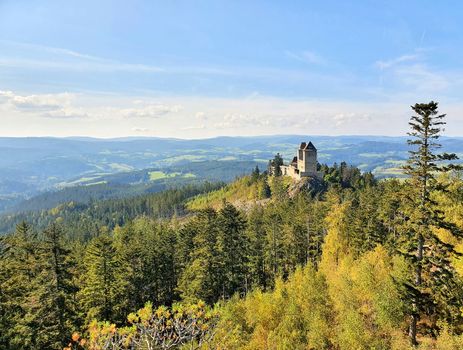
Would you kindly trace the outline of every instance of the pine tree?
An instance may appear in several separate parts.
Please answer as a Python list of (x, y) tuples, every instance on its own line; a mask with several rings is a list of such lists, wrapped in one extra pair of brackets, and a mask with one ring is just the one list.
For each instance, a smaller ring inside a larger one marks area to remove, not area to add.
[(82, 278), (82, 288), (78, 294), (78, 300), (80, 301), (81, 309), (85, 312), (84, 316), (88, 322), (96, 318), (113, 322), (120, 322), (124, 320), (127, 311), (125, 307), (126, 302), (125, 295), (126, 283), (125, 279), (126, 271), (113, 243), (112, 237), (108, 234), (105, 234), (93, 239), (88, 246), (84, 260), (85, 272)]
[(259, 180), (260, 174), (260, 170), (257, 164), (255, 168), (252, 172), (251, 177), (251, 178), (253, 182), (257, 182)]
[(33, 321), (36, 303), (34, 295), (39, 285), (36, 277), (41, 269), (38, 263), (38, 243), (36, 235), (32, 233), (29, 224), (22, 222), (16, 226), (16, 232), (0, 238), (0, 349), (32, 349), (36, 348), (36, 340), (35, 335), (37, 326)]
[(195, 218), (188, 224), (190, 230), (194, 230), (193, 247), (188, 258), (189, 262), (185, 267), (180, 277), (178, 285), (182, 298), (187, 301), (193, 301), (202, 300), (210, 304), (214, 303), (223, 293), (223, 289), (220, 263), (218, 259), (217, 246), (217, 242), (219, 231), (217, 216), (217, 212), (212, 208), (208, 208), (199, 212)]
[(126, 291), (127, 307), (131, 310), (138, 309), (148, 300), (157, 306), (171, 304), (176, 295), (175, 291), (177, 276), (174, 253), (176, 246), (176, 233), (166, 226), (143, 216), (115, 232), (115, 245), (119, 259), (126, 267), (125, 275), (121, 276), (125, 281), (128, 287)]
[(264, 213), (264, 225), (266, 236), (264, 249), (265, 259), (265, 265), (267, 269), (269, 277), (269, 281), (273, 286), (274, 279), (282, 273), (283, 266), (284, 252), (282, 228), (283, 224), (283, 214), (278, 206), (273, 205), (267, 207)]
[(70, 271), (73, 264), (69, 257), (70, 251), (65, 246), (63, 238), (64, 233), (61, 227), (57, 224), (53, 223), (44, 231), (40, 249), (40, 273), (37, 277), (39, 285), (33, 296), (37, 302), (36, 309), (33, 313), (33, 320), (37, 327), (37, 346), (40, 348), (58, 348), (64, 345), (72, 330), (76, 327), (75, 323), (73, 299), (76, 291), (75, 287), (72, 282), (72, 276)]
[(246, 289), (250, 290), (253, 287), (261, 286), (265, 290), (268, 283), (268, 273), (265, 262), (265, 254), (264, 249), (265, 245), (266, 233), (264, 227), (263, 215), (264, 209), (259, 206), (255, 206), (248, 215), (248, 222), (246, 230), (246, 234), (248, 242), (247, 255), (248, 266), (247, 269), (249, 278), (247, 278)]
[[(444, 190), (436, 180), (436, 174), (449, 171), (458, 167), (448, 163), (457, 158), (455, 154), (435, 153), (441, 146), (437, 141), (443, 129), (445, 114), (438, 114), (438, 103), (432, 101), (426, 104), (415, 104), (412, 108), (415, 114), (409, 123), (411, 128), (409, 144), (415, 147), (410, 153), (408, 163), (404, 168), (405, 173), (410, 176), (409, 185), (410, 212), (409, 231), (405, 238), (406, 255), (414, 269), (414, 275), (413, 282), (406, 286), (410, 297), (411, 313), (409, 336), (412, 344), (417, 345), (417, 325), (421, 315), (440, 301), (448, 299), (461, 305), (461, 300), (456, 300), (451, 296), (455, 277), (455, 272), (451, 263), (451, 258), (457, 254), (453, 246), (441, 240), (436, 233), (436, 228), (444, 228), (454, 235), (461, 235), (455, 226), (445, 221), (432, 196), (434, 192)], [(441, 161), (446, 163), (440, 165)]]
[(281, 167), (283, 164), (283, 160), (282, 156), (278, 153), (277, 153), (272, 161), (270, 161), (269, 168), (269, 174), (275, 176), (281, 176), (282, 174)]
[(222, 278), (222, 297), (230, 297), (236, 292), (246, 292), (247, 260), (247, 249), (248, 244), (245, 233), (246, 221), (242, 214), (230, 203), (225, 203), (224, 207), (220, 210), (218, 218), (219, 232), (217, 242), (217, 252), (222, 272), (219, 274)]

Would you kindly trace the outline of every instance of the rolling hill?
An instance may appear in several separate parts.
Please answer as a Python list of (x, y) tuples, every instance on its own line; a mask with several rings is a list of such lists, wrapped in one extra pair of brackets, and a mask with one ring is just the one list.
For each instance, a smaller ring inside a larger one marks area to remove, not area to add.
[[(156, 191), (182, 184), (201, 181), (229, 181), (240, 175), (247, 173), (256, 165), (265, 167), (268, 160), (278, 151), (288, 161), (293, 155), (300, 140), (311, 140), (319, 150), (319, 161), (330, 165), (344, 161), (366, 171), (371, 171), (378, 177), (402, 176), (399, 167), (407, 156), (408, 147), (405, 137), (359, 136), (329, 136), (279, 135), (275, 136), (241, 137), (220, 137), (208, 139), (192, 140), (149, 138), (94, 139), (90, 138), (0, 138), (0, 210), (18, 210), (22, 206), (29, 206), (23, 201), (38, 195), (53, 196), (68, 198), (74, 194), (99, 199), (110, 198)], [(442, 138), (443, 149), (463, 156), (463, 138)]]

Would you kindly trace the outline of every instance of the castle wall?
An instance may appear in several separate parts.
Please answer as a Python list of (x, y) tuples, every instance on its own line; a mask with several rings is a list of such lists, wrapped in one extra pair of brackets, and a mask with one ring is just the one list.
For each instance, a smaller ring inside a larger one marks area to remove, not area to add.
[(311, 173), (316, 173), (317, 169), (318, 162), (317, 161), (317, 152), (315, 151), (310, 150), (305, 150), (304, 155), (304, 172)]
[[(309, 149), (305, 148), (306, 143), (303, 143), (297, 153), (297, 164), (296, 162), (286, 165), (281, 166), (282, 175), (291, 177), (295, 179), (299, 180), (304, 177), (311, 177), (322, 178), (323, 174), (319, 171), (317, 171), (318, 164), (317, 157), (317, 152), (315, 148), (311, 144)], [(301, 148), (304, 147), (304, 149)]]

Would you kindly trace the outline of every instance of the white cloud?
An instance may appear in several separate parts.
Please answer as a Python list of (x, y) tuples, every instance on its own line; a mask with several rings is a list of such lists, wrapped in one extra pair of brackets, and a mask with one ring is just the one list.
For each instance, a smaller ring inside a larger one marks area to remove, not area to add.
[(388, 60), (379, 60), (375, 62), (375, 66), (381, 70), (389, 69), (390, 68), (405, 62), (412, 62), (418, 60), (420, 56), (416, 54), (406, 54), (408, 55), (404, 55)]
[(131, 130), (137, 133), (145, 133), (150, 131), (150, 129), (141, 127), (133, 127)]
[(182, 127), (182, 130), (186, 131), (197, 130), (205, 130), (207, 128), (206, 124), (197, 124), (190, 126)]
[(166, 115), (178, 112), (182, 110), (182, 106), (178, 105), (153, 104), (149, 104), (141, 107), (121, 109), (115, 112), (120, 114), (126, 118), (159, 118)]
[[(166, 96), (160, 97), (141, 96), (137, 98), (112, 94), (106, 95), (84, 94), (27, 94), (8, 91), (1, 91), (0, 96), (0, 111), (2, 118), (2, 136), (23, 135), (35, 136), (44, 135), (64, 136), (83, 135), (102, 137), (115, 137), (135, 135), (186, 138), (199, 138), (223, 135), (305, 134), (309, 135), (362, 134), (403, 135), (408, 131), (409, 107), (415, 100), (397, 100), (389, 102), (351, 102), (331, 100), (318, 100), (286, 99), (262, 96), (250, 99), (231, 99), (221, 98)], [(449, 129), (454, 135), (463, 133), (463, 124), (458, 122), (462, 108), (454, 103), (441, 104), (442, 113), (449, 112)]]
[(414, 64), (396, 69), (394, 73), (397, 78), (405, 86), (412, 86), (418, 91), (427, 91), (431, 92), (444, 90), (450, 86), (452, 80), (457, 78), (457, 76), (449, 77), (442, 73), (433, 70), (425, 64)]
[(75, 108), (67, 106), (61, 108), (40, 114), (40, 117), (44, 118), (61, 119), (83, 119), (98, 118), (98, 116), (91, 113), (83, 108)]
[[(40, 94), (24, 95), (16, 94), (11, 91), (0, 91), (0, 103), (7, 104), (13, 108), (25, 112), (34, 112), (32, 113), (43, 112), (49, 113), (52, 115), (61, 110), (67, 109), (70, 107), (71, 103), (75, 96), (69, 93), (47, 94)], [(64, 115), (69, 114), (68, 112), (63, 112)]]
[(83, 106), (79, 100), (78, 95), (68, 93), (46, 94), (18, 94), (11, 91), (0, 91), (0, 104), (2, 104), (11, 110), (32, 114), (38, 117), (58, 119), (61, 118), (68, 119), (72, 118), (79, 119), (98, 119), (151, 118), (156, 119), (171, 114), (175, 114), (182, 110), (182, 106), (178, 104), (173, 104), (153, 103), (149, 101), (141, 100), (132, 101), (131, 106), (111, 107), (106, 105), (105, 101), (99, 101), (99, 104), (95, 106)]
[(48, 70), (87, 72), (116, 72), (147, 73), (158, 73), (163, 72), (166, 70), (158, 66), (144, 64), (124, 63), (108, 60), (107, 62), (93, 61), (76, 62), (63, 60), (59, 61), (32, 59), (26, 59), (15, 57), (0, 57), (0, 66), (15, 68), (31, 69), (35, 70), (39, 69)]
[(100, 57), (95, 56), (86, 54), (72, 50), (64, 48), (60, 48), (28, 43), (19, 42), (6, 40), (0, 40), (0, 44), (11, 46), (28, 50), (32, 50), (46, 52), (54, 54), (64, 55), (88, 60), (102, 61), (105, 60)]
[(317, 65), (326, 63), (325, 59), (319, 55), (311, 51), (305, 51), (298, 53), (297, 53), (290, 51), (285, 51), (285, 55), (290, 58), (294, 59), (298, 61), (310, 64), (315, 64)]
[[(137, 73), (158, 73), (164, 70), (156, 65), (121, 62), (117, 60), (100, 57), (64, 48), (60, 48), (34, 44), (16, 42), (4, 40), (0, 40), (0, 49), (3, 45), (2, 55), (0, 57), (0, 66), (21, 68), (55, 70), (103, 72), (115, 72), (119, 71)], [(16, 52), (16, 55), (6, 54), (10, 51)], [(9, 48), (14, 48), (14, 50), (9, 50)], [(44, 58), (36, 58), (44, 56)]]
[(204, 112), (196, 112), (195, 114), (195, 118), (199, 120), (206, 120), (207, 118), (207, 117)]
[(430, 54), (434, 50), (427, 48), (420, 48), (415, 50), (416, 53), (404, 55), (398, 57), (390, 60), (382, 60), (375, 62), (375, 67), (379, 69), (381, 73), (379, 78), (381, 83), (380, 87), (386, 97), (399, 96), (403, 99), (407, 98), (411, 100), (420, 99), (430, 99), (455, 97), (460, 98), (459, 92), (463, 86), (463, 71), (458, 69), (448, 70), (450, 69), (443, 70), (432, 64), (433, 60)]
[(333, 116), (332, 118), (335, 123), (335, 127), (340, 127), (346, 124), (351, 123), (362, 123), (371, 121), (372, 119), (371, 115), (370, 115), (366, 113), (361, 113), (350, 112), (346, 113), (339, 113)]

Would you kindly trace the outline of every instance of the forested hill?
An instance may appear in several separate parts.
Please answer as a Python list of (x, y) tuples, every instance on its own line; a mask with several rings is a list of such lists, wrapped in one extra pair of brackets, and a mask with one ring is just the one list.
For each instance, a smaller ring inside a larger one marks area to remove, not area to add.
[(5, 209), (4, 212), (9, 213), (46, 210), (66, 202), (76, 202), (82, 204), (86, 204), (92, 201), (121, 198), (127, 198), (145, 194), (160, 192), (169, 189), (190, 185), (200, 184), (204, 182), (228, 182), (249, 173), (258, 163), (261, 167), (266, 164), (262, 162), (240, 161), (210, 161), (206, 162), (193, 162), (179, 166), (174, 166), (161, 169), (153, 169), (153, 168), (115, 174), (101, 175), (97, 178), (83, 180), (77, 184), (57, 190), (46, 191)]
[(0, 233), (13, 232), (16, 225), (22, 222), (26, 222), (37, 231), (43, 230), (54, 222), (59, 222), (65, 227), (67, 235), (70, 239), (78, 241), (87, 241), (92, 237), (98, 236), (100, 232), (114, 229), (117, 226), (121, 226), (139, 216), (148, 216), (155, 219), (168, 219), (175, 215), (182, 216), (186, 214), (186, 201), (195, 196), (217, 190), (225, 185), (221, 183), (212, 183), (206, 182), (202, 184), (190, 184), (152, 194), (146, 194), (125, 198), (91, 201), (87, 203), (80, 203), (76, 201), (66, 201), (49, 210), (28, 211), (12, 214), (5, 214), (0, 217)]
[[(210, 139), (190, 140), (146, 138), (110, 139), (70, 138), (0, 138), (0, 210), (13, 207), (23, 200), (43, 192), (76, 185), (129, 184), (173, 183), (192, 181), (191, 176), (195, 176), (198, 180), (219, 181), (228, 181), (243, 173), (241, 169), (248, 171), (257, 164), (264, 164), (279, 151), (287, 161), (292, 158), (301, 140), (311, 140), (319, 150), (319, 159), (321, 163), (332, 164), (344, 161), (358, 167), (363, 171), (372, 171), (377, 178), (403, 176), (399, 169), (406, 159), (408, 148), (405, 137), (277, 135), (253, 137), (219, 137)], [(463, 155), (463, 138), (442, 138), (443, 149)], [(105, 194), (96, 192), (92, 197), (102, 199)], [(118, 195), (120, 188), (111, 194)], [(228, 174), (231, 179), (224, 179)], [(226, 170), (220, 173), (219, 168)]]
[[(174, 216), (181, 217), (193, 212), (211, 207), (218, 209), (222, 206), (224, 202), (229, 202), (242, 209), (247, 209), (258, 203), (262, 204), (272, 197), (272, 192), (276, 197), (285, 193), (292, 196), (302, 191), (314, 195), (321, 194), (331, 186), (336, 185), (355, 188), (363, 185), (365, 181), (370, 182), (374, 181), (374, 177), (369, 173), (362, 175), (359, 169), (341, 162), (340, 166), (329, 167), (325, 165), (320, 167), (325, 179), (317, 182), (314, 178), (309, 182), (296, 182), (289, 178), (279, 178), (275, 181), (268, 177), (266, 172), (261, 173), (257, 165), (251, 175), (241, 177), (228, 184), (220, 182), (207, 182), (201, 183), (197, 181), (160, 192), (109, 199), (89, 200), (84, 196), (85, 201), (79, 201), (82, 197), (82, 190), (89, 189), (90, 195), (96, 192), (91, 188), (85, 187), (74, 187), (54, 193), (49, 193), (38, 196), (27, 202), (21, 207), (25, 210), (15, 213), (0, 215), (0, 235), (14, 231), (16, 225), (22, 222), (27, 222), (37, 231), (43, 230), (56, 220), (66, 227), (67, 235), (71, 235), (74, 240), (86, 241), (91, 237), (97, 236), (101, 231), (110, 230), (123, 225), (139, 216), (146, 216), (156, 219), (168, 219)], [(123, 191), (127, 193), (134, 186), (124, 186), (94, 185), (101, 186), (101, 190), (108, 190), (108, 197), (115, 191)], [(54, 203), (60, 199), (64, 199), (50, 209), (26, 210), (36, 206), (40, 208), (48, 207), (47, 203)], [(134, 189), (147, 188), (146, 185), (138, 185)]]

